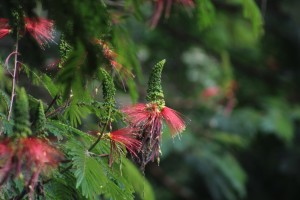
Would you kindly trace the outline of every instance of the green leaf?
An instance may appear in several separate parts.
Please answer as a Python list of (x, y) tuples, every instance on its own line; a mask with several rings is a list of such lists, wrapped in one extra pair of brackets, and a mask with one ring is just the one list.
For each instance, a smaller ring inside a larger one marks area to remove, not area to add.
[(4, 91), (0, 90), (0, 96), (1, 102), (3, 102), (5, 106), (7, 112), (8, 112), (10, 105), (10, 98)]
[(204, 29), (209, 27), (213, 25), (215, 21), (215, 8), (211, 1), (212, 0), (199, 0), (198, 3), (198, 18), (200, 29)]
[(75, 100), (74, 99), (66, 109), (65, 108), (64, 117), (71, 121), (70, 122), (71, 126), (77, 127), (77, 126), (81, 124), (81, 118), (86, 117), (90, 112), (89, 108), (88, 107), (83, 105), (79, 106)]
[(263, 19), (261, 13), (254, 0), (242, 0), (243, 10), (244, 17), (251, 21), (254, 35), (259, 36), (263, 33)]
[(123, 160), (123, 165), (122, 169), (123, 171), (123, 175), (130, 184), (132, 184), (133, 187), (135, 191), (140, 197), (141, 199), (148, 200), (154, 200), (155, 198), (155, 196), (152, 188), (150, 184), (137, 168), (135, 167), (133, 163), (126, 159)]
[(42, 133), (44, 131), (46, 123), (46, 118), (45, 116), (43, 104), (41, 100), (40, 99), (38, 106), (37, 113), (36, 111), (36, 116), (35, 116), (36, 118), (35, 123), (33, 125), (36, 133)]
[(15, 100), (13, 109), (14, 119), (14, 126), (13, 130), (17, 133), (22, 135), (26, 135), (27, 136), (32, 134), (30, 127), (29, 116), (29, 106), (27, 94), (24, 88), (20, 88), (22, 89), (17, 90), (17, 94)]
[(14, 121), (12, 119), (9, 121), (7, 120), (7, 116), (2, 113), (0, 113), (0, 131), (3, 131), (6, 135), (11, 136), (13, 135), (13, 131)]
[(31, 80), (34, 85), (40, 86), (42, 85), (49, 93), (52, 97), (53, 97), (58, 94), (59, 89), (57, 85), (54, 84), (53, 79), (44, 73), (43, 74), (39, 74), (39, 72), (36, 72), (32, 70), (26, 65), (22, 65), (22, 68), (27, 76)]
[(80, 188), (83, 195), (90, 199), (94, 199), (100, 194), (104, 192), (103, 188), (104, 188), (108, 181), (105, 173), (104, 172), (103, 168), (96, 159), (90, 156), (88, 151), (83, 147), (85, 146), (76, 141), (69, 141), (67, 145), (69, 149), (69, 153), (72, 158), (72, 162), (74, 170), (74, 175), (76, 178), (76, 188)]

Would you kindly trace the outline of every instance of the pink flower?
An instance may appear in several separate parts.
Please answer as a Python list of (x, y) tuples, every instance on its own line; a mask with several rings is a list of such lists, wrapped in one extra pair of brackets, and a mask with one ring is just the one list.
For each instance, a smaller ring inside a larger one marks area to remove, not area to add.
[(0, 18), (0, 39), (6, 36), (7, 35), (11, 32), (11, 29), (8, 22), (8, 19), (2, 18)]
[(137, 137), (136, 133), (136, 130), (133, 128), (127, 127), (129, 128), (123, 128), (112, 132), (107, 134), (111, 142), (111, 151), (109, 155), (109, 166), (112, 166), (112, 164), (114, 161), (114, 157), (116, 156), (120, 156), (120, 154), (122, 151), (122, 146), (125, 146), (132, 156), (138, 157), (137, 154), (139, 150), (140, 152), (141, 146), (141, 142), (135, 138)]
[[(147, 104), (138, 104), (131, 106), (123, 108), (122, 112), (126, 114), (129, 122), (131, 126), (138, 129), (141, 135), (142, 145), (142, 165), (146, 164), (150, 161), (154, 161), (155, 157), (159, 161), (160, 148), (160, 144), (162, 132), (162, 126), (163, 118), (166, 122), (166, 123), (170, 130), (171, 136), (174, 137), (180, 133), (185, 129), (185, 123), (176, 111), (172, 109), (165, 106), (161, 107), (155, 103), (149, 103)], [(144, 168), (144, 166), (141, 167)]]
[(34, 18), (26, 18), (28, 17), (24, 18), (25, 24), (25, 29), (38, 43), (41, 47), (42, 47), (48, 43), (49, 42), (53, 41), (54, 38), (53, 33), (53, 26), (54, 24), (52, 20), (50, 20), (42, 18), (32, 19)]
[(0, 174), (1, 179), (0, 184), (1, 185), (7, 180), (11, 171), (13, 164), (13, 157), (14, 153), (12, 148), (10, 146), (10, 141), (8, 140), (2, 140), (0, 144), (0, 158), (2, 166), (1, 165)]
[(172, 137), (174, 137), (178, 134), (185, 130), (185, 123), (182, 118), (181, 118), (179, 113), (172, 109), (165, 106), (161, 111), (162, 115), (166, 122), (170, 130)]
[(141, 147), (141, 143), (140, 141), (136, 139), (136, 130), (135, 130), (132, 128), (123, 128), (112, 132), (108, 134), (110, 138), (113, 142), (121, 144), (125, 146), (132, 155), (137, 156), (136, 152), (137, 153), (140, 149)]
[[(152, 18), (150, 23), (152, 28), (156, 27), (164, 9), (165, 6), (165, 17), (169, 17), (172, 5), (172, 4), (174, 0), (156, 0), (155, 5), (155, 10)], [(193, 0), (175, 0), (176, 3), (181, 4), (184, 6), (193, 7), (194, 5), (194, 4)]]
[[(42, 18), (35, 18), (37, 19), (25, 17), (24, 19), (25, 25), (25, 29), (38, 43), (41, 47), (42, 47), (54, 39), (53, 32), (53, 26), (54, 24), (52, 20), (50, 20)], [(11, 32), (11, 27), (9, 26), (8, 19), (2, 18), (0, 18), (0, 38), (4, 37)]]
[(148, 104), (138, 104), (131, 106), (123, 108), (122, 111), (126, 114), (128, 118), (130, 123), (135, 127), (142, 127), (147, 126), (151, 124), (152, 126), (157, 125), (152, 130), (159, 129), (160, 124), (156, 122), (158, 118), (161, 122), (164, 118), (170, 131), (173, 138), (174, 137), (185, 129), (185, 124), (179, 113), (172, 109), (164, 105), (161, 109), (156, 103), (150, 103)]
[(63, 160), (63, 155), (59, 151), (47, 144), (47, 142), (40, 139), (34, 138), (20, 138), (22, 139), (10, 140), (5, 140), (0, 143), (0, 157), (3, 163), (0, 173), (1, 180), (0, 184), (3, 184), (8, 178), (11, 174), (14, 178), (19, 175), (21, 171), (24, 171), (26, 186), (33, 192), (39, 176), (41, 172), (57, 166), (59, 162)]
[(62, 154), (60, 153), (54, 148), (50, 146), (44, 141), (40, 139), (34, 138), (26, 138), (21, 140), (20, 144), (24, 147), (22, 148), (23, 156), (26, 157), (26, 161), (29, 166), (34, 166), (38, 168), (42, 168), (50, 166), (57, 166), (57, 165), (62, 158)]

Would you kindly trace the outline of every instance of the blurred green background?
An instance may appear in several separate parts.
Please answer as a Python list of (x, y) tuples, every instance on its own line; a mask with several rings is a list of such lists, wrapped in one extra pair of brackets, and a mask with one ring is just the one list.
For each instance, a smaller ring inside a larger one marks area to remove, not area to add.
[[(273, 200), (282, 199), (291, 200), (300, 198), (300, 147), (300, 112), (299, 99), (300, 72), (299, 63), (300, 53), (299, 49), (300, 39), (300, 2), (296, 0), (260, 0), (256, 2), (259, 13), (244, 1), (199, 1), (200, 6), (194, 10), (188, 11), (181, 6), (173, 6), (170, 19), (161, 19), (157, 27), (151, 31), (143, 22), (130, 18), (125, 24), (136, 46), (143, 73), (148, 74), (154, 63), (164, 58), (168, 59), (163, 74), (163, 84), (167, 105), (181, 112), (188, 123), (187, 129), (179, 138), (171, 139), (167, 129), (163, 132), (162, 157), (160, 165), (150, 164), (146, 170), (146, 176), (152, 182), (157, 199), (235, 200), (239, 199), (256, 200)], [(140, 99), (144, 100), (145, 83), (141, 82), (140, 87), (141, 95)], [(149, 8), (144, 6), (142, 12), (149, 12)], [(264, 19), (263, 30), (260, 16)]]

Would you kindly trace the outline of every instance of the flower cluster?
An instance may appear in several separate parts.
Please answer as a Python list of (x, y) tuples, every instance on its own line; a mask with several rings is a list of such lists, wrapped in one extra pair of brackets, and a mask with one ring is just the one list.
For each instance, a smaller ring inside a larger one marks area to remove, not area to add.
[[(156, 0), (155, 3), (155, 10), (151, 20), (151, 26), (152, 28), (156, 27), (164, 9), (165, 9), (165, 17), (168, 17), (170, 13), (172, 5), (172, 4), (174, 0)], [(175, 0), (176, 3), (181, 4), (184, 6), (193, 7), (194, 5), (194, 4), (193, 0)]]
[[(41, 47), (45, 46), (48, 42), (53, 41), (54, 38), (53, 33), (53, 26), (54, 24), (52, 20), (50, 20), (42, 18), (30, 18), (26, 17), (24, 18), (25, 26), (25, 32), (28, 32), (37, 42)], [(9, 34), (11, 31), (12, 33), (12, 28), (10, 27), (8, 19), (2, 18), (0, 18), (0, 38), (2, 38)], [(18, 33), (21, 34), (23, 33)]]
[(155, 157), (159, 162), (160, 144), (162, 132), (162, 126), (164, 119), (170, 131), (172, 137), (175, 137), (185, 129), (185, 124), (179, 113), (172, 109), (166, 106), (159, 106), (156, 102), (151, 102), (147, 104), (138, 104), (131, 106), (123, 108), (122, 110), (127, 116), (129, 122), (131, 126), (139, 129), (140, 135), (140, 139), (142, 142), (141, 156), (142, 158), (142, 165), (145, 165), (149, 162), (155, 160)]
[(5, 139), (0, 144), (0, 158), (1, 162), (0, 177), (0, 185), (2, 185), (10, 176), (15, 177), (19, 176), (21, 173), (25, 178), (25, 182), (28, 188), (32, 193), (38, 180), (38, 178), (41, 172), (45, 172), (49, 169), (56, 167), (58, 164), (63, 159), (63, 155), (59, 151), (47, 144), (47, 142), (40, 139), (31, 137), (21, 138), (13, 140)]
[(166, 106), (163, 98), (163, 94), (161, 86), (161, 74), (163, 66), (166, 61), (160, 61), (154, 68), (149, 79), (149, 83), (147, 99), (150, 103), (144, 104), (140, 103), (132, 106), (125, 107), (122, 109), (123, 113), (127, 116), (127, 119), (131, 127), (138, 130), (139, 134), (138, 138), (142, 144), (140, 151), (141, 163), (141, 169), (144, 170), (145, 166), (148, 162), (156, 160), (159, 161), (160, 149), (160, 145), (162, 133), (162, 129), (163, 121), (165, 121), (170, 131), (172, 137), (175, 137), (185, 129), (185, 123), (178, 112)]
[[(148, 84), (147, 97), (148, 103), (140, 103), (122, 108), (121, 111), (126, 115), (125, 120), (128, 122), (129, 126), (106, 134), (105, 136), (109, 139), (111, 143), (110, 147), (109, 164), (111, 166), (115, 157), (119, 156), (123, 150), (124, 146), (132, 156), (141, 163), (141, 168), (143, 171), (147, 163), (155, 160), (159, 161), (160, 151), (160, 147), (163, 123), (165, 121), (173, 138), (183, 131), (186, 127), (183, 119), (181, 118), (179, 113), (165, 105), (164, 97), (161, 85), (161, 74), (165, 61), (164, 59), (153, 68)], [(108, 89), (104, 88), (102, 89), (106, 90)]]

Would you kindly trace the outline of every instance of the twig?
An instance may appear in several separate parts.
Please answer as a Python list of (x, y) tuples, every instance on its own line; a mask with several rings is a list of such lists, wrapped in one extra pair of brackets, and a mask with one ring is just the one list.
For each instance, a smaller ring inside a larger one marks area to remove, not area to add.
[(70, 102), (71, 102), (71, 98), (69, 98), (64, 104), (53, 111), (51, 112), (46, 114), (46, 118), (55, 116), (56, 115), (60, 113), (68, 106), (69, 106)]
[(99, 143), (101, 139), (108, 124), (110, 120), (109, 121), (111, 114), (111, 110), (109, 110), (109, 114), (108, 117), (109, 117), (102, 129), (100, 133), (100, 134), (95, 142), (95, 144), (94, 142), (88, 150), (89, 151), (90, 151)]
[(104, 125), (100, 133), (100, 134), (97, 139), (91, 146), (88, 150), (89, 151), (90, 151), (98, 144), (101, 139), (108, 124), (108, 120), (105, 125), (105, 127)]
[(60, 95), (55, 95), (55, 96), (49, 105), (45, 112), (46, 114), (54, 104), (58, 98), (59, 96)]
[(16, 46), (14, 60), (14, 69), (13, 73), (12, 88), (11, 98), (9, 110), (8, 117), (8, 121), (10, 120), (12, 113), (13, 102), (14, 100), (15, 95), (16, 79), (17, 72), (18, 60), (18, 35), (17, 37)]

